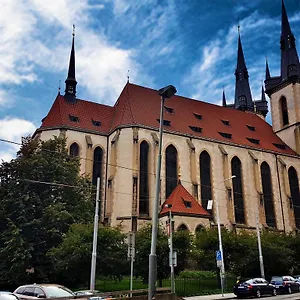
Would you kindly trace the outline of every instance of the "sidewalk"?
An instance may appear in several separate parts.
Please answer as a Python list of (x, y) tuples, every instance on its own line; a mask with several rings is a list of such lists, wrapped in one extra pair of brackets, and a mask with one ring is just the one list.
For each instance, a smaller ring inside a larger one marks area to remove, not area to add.
[(231, 293), (224, 294), (224, 297), (222, 297), (222, 294), (209, 295), (201, 296), (187, 297), (183, 297), (183, 299), (188, 300), (219, 300), (223, 299), (225, 300), (232, 299), (236, 299), (236, 296), (232, 293)]

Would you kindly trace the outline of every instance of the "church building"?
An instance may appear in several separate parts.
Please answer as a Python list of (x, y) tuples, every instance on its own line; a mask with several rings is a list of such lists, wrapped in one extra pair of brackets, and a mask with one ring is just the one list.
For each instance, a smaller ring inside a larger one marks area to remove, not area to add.
[[(300, 194), (299, 190), (300, 162), (300, 65), (295, 43), (295, 38), (290, 27), (285, 7), (282, 0), (282, 18), (280, 44), (281, 58), (281, 70), (279, 76), (271, 76), (267, 62), (265, 84), (262, 88), (261, 99), (253, 99), (249, 83), (249, 76), (243, 51), (241, 36), (238, 34), (237, 64), (235, 74), (235, 98), (233, 104), (228, 104), (223, 91), (223, 106), (212, 104), (177, 95), (165, 100), (163, 124), (162, 165), (160, 195), (160, 220), (164, 226), (170, 209), (174, 219), (175, 230), (187, 230), (194, 233), (204, 227), (214, 226), (216, 222), (216, 202), (219, 206), (221, 224), (231, 230), (254, 229), (257, 223), (267, 229), (288, 232), (300, 230)], [(160, 111), (161, 99), (156, 90), (127, 82), (113, 106), (105, 105), (77, 98), (76, 91), (77, 83), (75, 73), (75, 48), (73, 36), (68, 75), (65, 84), (64, 95), (58, 94), (50, 110), (34, 134), (35, 138), (45, 140), (58, 136), (66, 137), (70, 157), (80, 156), (82, 174), (89, 176), (94, 184), (100, 179), (101, 223), (112, 226), (121, 225), (124, 232), (135, 231), (145, 223), (151, 221), (153, 202), (155, 198), (156, 165), (158, 156)], [(272, 119), (272, 126), (265, 119), (268, 112), (268, 104), (265, 93), (269, 96)], [(209, 200), (213, 200), (213, 208), (208, 207)], [(171, 204), (172, 208), (167, 208), (165, 204)]]

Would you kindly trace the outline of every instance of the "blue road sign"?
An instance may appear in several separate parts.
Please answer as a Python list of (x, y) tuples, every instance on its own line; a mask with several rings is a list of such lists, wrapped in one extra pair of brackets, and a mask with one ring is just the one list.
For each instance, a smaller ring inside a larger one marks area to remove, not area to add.
[(221, 251), (219, 250), (217, 251), (216, 252), (216, 259), (217, 261), (221, 261), (222, 260)]

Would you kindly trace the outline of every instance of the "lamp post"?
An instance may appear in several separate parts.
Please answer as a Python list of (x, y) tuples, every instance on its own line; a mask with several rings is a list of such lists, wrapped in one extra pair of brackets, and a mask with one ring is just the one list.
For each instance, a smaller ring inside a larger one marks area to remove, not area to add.
[(169, 208), (169, 241), (170, 255), (169, 253), (170, 268), (171, 288), (171, 293), (175, 294), (175, 285), (174, 270), (173, 251), (173, 231), (172, 216), (171, 207), (172, 209), (172, 204), (166, 204), (165, 207)]
[(259, 223), (259, 210), (257, 210), (256, 218), (256, 222), (257, 240), (258, 244), (259, 258), (260, 267), (261, 277), (264, 278), (265, 278), (264, 266), (263, 257), (261, 242), (260, 232)]
[(165, 99), (173, 96), (177, 91), (175, 87), (171, 85), (165, 87), (158, 90), (158, 93), (161, 97), (160, 119), (159, 134), (159, 151), (157, 159), (156, 174), (156, 183), (155, 198), (153, 203), (152, 220), (152, 226), (151, 247), (151, 251), (149, 257), (149, 269), (148, 290), (148, 300), (152, 300), (156, 293), (157, 262), (156, 249), (157, 242), (158, 220), (158, 206), (160, 187), (161, 162), (162, 143), (163, 123), (164, 105)]
[[(219, 212), (219, 208), (218, 197), (216, 197), (216, 206), (217, 220), (218, 232), (219, 246), (219, 250), (221, 254), (221, 263), (220, 276), (221, 282), (222, 298), (224, 295), (224, 286), (225, 270), (223, 252), (222, 239), (221, 232), (220, 219)], [(216, 187), (220, 184), (224, 182), (232, 179), (236, 177), (236, 175), (234, 175), (229, 178), (223, 180), (219, 182), (216, 186)]]

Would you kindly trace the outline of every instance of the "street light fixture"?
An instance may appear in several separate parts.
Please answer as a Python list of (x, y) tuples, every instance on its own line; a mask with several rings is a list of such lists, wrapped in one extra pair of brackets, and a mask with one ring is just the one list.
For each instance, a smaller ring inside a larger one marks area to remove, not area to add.
[(169, 208), (169, 245), (170, 251), (169, 258), (170, 266), (171, 272), (170, 270), (171, 286), (171, 293), (175, 294), (175, 285), (174, 268), (173, 249), (173, 231), (172, 216), (171, 207), (172, 209), (172, 204), (166, 204), (165, 207)]
[[(219, 246), (219, 250), (221, 254), (221, 262), (220, 277), (221, 281), (222, 297), (224, 296), (224, 286), (225, 270), (223, 252), (222, 239), (221, 232), (220, 219), (219, 212), (219, 208), (218, 197), (216, 197), (216, 206), (217, 220), (218, 232)], [(216, 186), (216, 188), (219, 184), (237, 177), (234, 175), (229, 178), (223, 180), (219, 182)]]
[(164, 103), (166, 98), (170, 98), (177, 92), (176, 88), (172, 84), (162, 88), (158, 90), (158, 93), (161, 97), (160, 119), (159, 134), (159, 151), (157, 159), (156, 174), (156, 185), (155, 198), (153, 203), (152, 222), (151, 250), (149, 257), (149, 269), (148, 290), (148, 300), (152, 300), (156, 293), (157, 262), (156, 249), (157, 242), (158, 220), (158, 207), (160, 187), (161, 162), (162, 142), (163, 125)]

